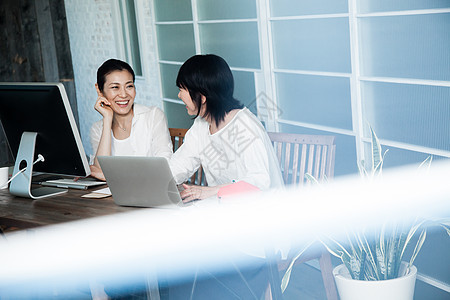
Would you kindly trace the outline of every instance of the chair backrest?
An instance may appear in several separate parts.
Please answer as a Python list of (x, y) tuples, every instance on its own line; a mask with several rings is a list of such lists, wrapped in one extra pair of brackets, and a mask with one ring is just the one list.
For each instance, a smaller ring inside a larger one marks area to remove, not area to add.
[[(183, 144), (185, 135), (188, 130), (189, 129), (181, 128), (169, 128), (169, 131), (171, 138), (174, 152)], [(200, 166), (198, 170), (191, 177), (188, 182), (192, 184), (202, 185), (205, 186), (207, 185), (206, 178), (203, 171), (202, 166)]]
[(274, 146), (276, 154), (280, 163), (282, 173), (285, 184), (290, 185), (302, 185), (308, 182), (305, 176), (307, 172), (319, 181), (323, 181), (326, 178), (332, 178), (334, 175), (335, 153), (336, 148), (334, 136), (297, 134), (285, 133), (267, 132)]
[(183, 144), (184, 138), (185, 135), (188, 130), (189, 129), (181, 128), (169, 128), (170, 136), (172, 141), (173, 149), (174, 152)]

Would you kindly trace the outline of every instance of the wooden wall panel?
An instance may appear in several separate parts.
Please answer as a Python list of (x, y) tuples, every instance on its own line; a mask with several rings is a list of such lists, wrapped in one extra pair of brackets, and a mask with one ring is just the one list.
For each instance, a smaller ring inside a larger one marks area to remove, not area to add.
[(4, 0), (0, 2), (0, 26), (1, 30), (0, 63), (0, 81), (44, 81), (44, 75), (42, 63), (40, 45), (34, 1), (30, 0), (22, 0), (18, 1), (10, 0)]
[[(66, 89), (75, 118), (78, 124), (78, 117), (73, 70), (64, 4), (64, 0), (0, 0), (0, 81), (5, 82), (62, 82)], [(5, 152), (5, 138), (0, 124), (0, 166), (11, 160)]]

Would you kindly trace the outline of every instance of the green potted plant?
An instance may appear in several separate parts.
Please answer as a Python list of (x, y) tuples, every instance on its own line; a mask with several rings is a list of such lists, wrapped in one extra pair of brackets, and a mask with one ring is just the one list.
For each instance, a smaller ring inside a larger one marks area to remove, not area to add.
[[(450, 236), (450, 220), (426, 220), (418, 218), (414, 222), (394, 221), (389, 224), (384, 224), (375, 230), (349, 230), (346, 234), (346, 240), (337, 240), (330, 237), (320, 238), (321, 242), (331, 254), (341, 259), (342, 263), (333, 270), (339, 294), (341, 300), (366, 299), (379, 299), (412, 300), (413, 296), (417, 270), (413, 263), (425, 240), (428, 227), (432, 225), (442, 226)], [(374, 131), (370, 127), (371, 135), (372, 152), (370, 165), (367, 169), (362, 161), (359, 166), (361, 175), (366, 178), (373, 178), (381, 175), (384, 157), (387, 151), (383, 153), (378, 139)], [(283, 277), (281, 286), (282, 292), (286, 289), (294, 262), (306, 249), (303, 249), (292, 261)], [(415, 246), (409, 262), (405, 262), (406, 248), (412, 245), (413, 237), (419, 235)], [(428, 167), (432, 160), (431, 155), (421, 164), (420, 168)], [(312, 176), (308, 175), (310, 181), (317, 182)]]

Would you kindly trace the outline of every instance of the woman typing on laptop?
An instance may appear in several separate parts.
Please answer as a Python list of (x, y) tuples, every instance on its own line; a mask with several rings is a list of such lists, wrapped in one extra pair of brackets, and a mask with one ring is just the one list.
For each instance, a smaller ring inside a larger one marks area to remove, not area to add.
[(94, 107), (104, 118), (93, 124), (90, 133), (91, 142), (95, 155), (91, 167), (91, 176), (104, 181), (105, 178), (97, 159), (98, 156), (157, 156), (169, 159), (172, 154), (172, 145), (164, 113), (158, 107), (148, 107), (133, 103), (136, 95), (135, 80), (135, 74), (132, 68), (125, 62), (114, 59), (108, 59), (97, 69), (97, 81), (95, 85), (98, 97)]
[(187, 60), (180, 68), (176, 82), (180, 90), (178, 96), (186, 105), (187, 113), (197, 119), (186, 134), (183, 145), (175, 152), (170, 161), (170, 166), (175, 179), (179, 185), (184, 182), (202, 165), (208, 186), (183, 185), (184, 189), (181, 193), (184, 202), (217, 196), (220, 189), (231, 184), (241, 182), (252, 185), (262, 190), (281, 187), (283, 183), (278, 161), (269, 138), (264, 128), (258, 119), (237, 100), (233, 98), (234, 82), (230, 68), (223, 58), (215, 55), (196, 55)]
[[(184, 143), (173, 155), (169, 163), (175, 181), (179, 184), (184, 182), (202, 165), (208, 186), (183, 185), (184, 189), (181, 193), (184, 202), (200, 199), (215, 197), (225, 189), (241, 189), (256, 188), (262, 190), (281, 187), (283, 183), (278, 161), (269, 137), (259, 120), (237, 100), (233, 98), (234, 82), (230, 68), (223, 58), (215, 55), (196, 55), (187, 60), (180, 68), (176, 82), (180, 90), (178, 96), (185, 104), (188, 114), (196, 118), (194, 123), (185, 136)], [(253, 269), (242, 269), (235, 266), (236, 270), (217, 276), (200, 272), (193, 288), (191, 283), (178, 286), (169, 284), (169, 295), (175, 294), (174, 299), (186, 299), (191, 293), (191, 299), (260, 299), (267, 285), (268, 277), (265, 267), (265, 261), (258, 257), (248, 256), (248, 262), (252, 262)]]

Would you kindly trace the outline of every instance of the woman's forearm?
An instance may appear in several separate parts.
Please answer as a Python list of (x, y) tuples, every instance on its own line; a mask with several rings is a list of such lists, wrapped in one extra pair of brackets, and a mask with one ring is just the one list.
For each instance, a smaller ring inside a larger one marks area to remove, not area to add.
[(97, 157), (100, 156), (110, 156), (111, 154), (111, 140), (112, 140), (111, 136), (112, 120), (109, 120), (104, 118), (103, 121), (103, 127), (101, 136), (97, 150), (94, 161), (94, 165), (98, 167), (100, 167)]

